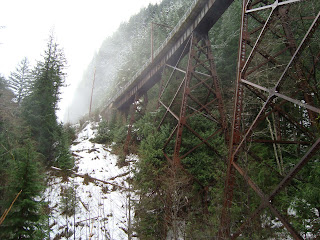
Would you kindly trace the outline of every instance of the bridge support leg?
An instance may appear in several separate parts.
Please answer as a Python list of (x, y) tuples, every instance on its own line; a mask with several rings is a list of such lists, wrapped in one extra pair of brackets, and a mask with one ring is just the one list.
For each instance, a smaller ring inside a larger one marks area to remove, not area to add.
[(138, 101), (140, 100), (140, 96), (138, 92), (137, 92), (135, 96), (134, 101), (129, 108), (129, 110), (127, 114), (126, 113), (126, 117), (130, 117), (130, 119), (128, 123), (128, 129), (126, 139), (124, 145), (124, 153), (126, 157), (130, 152), (129, 147), (132, 142), (132, 129), (133, 125), (136, 120), (136, 114), (143, 115), (145, 111), (148, 101), (148, 97), (147, 93), (144, 93), (143, 95), (143, 99), (142, 101)]
[[(164, 146), (164, 155), (170, 164), (172, 173), (172, 186), (177, 185), (183, 175), (190, 179), (184, 184), (196, 184), (202, 188), (202, 201), (204, 213), (208, 213), (208, 193), (209, 185), (218, 180), (213, 178), (202, 181), (200, 175), (192, 173), (191, 168), (195, 169), (197, 164), (201, 169), (214, 171), (215, 165), (220, 162), (225, 158), (218, 148), (225, 144), (224, 140), (226, 128), (226, 124), (224, 106), (222, 99), (221, 91), (214, 60), (208, 35), (202, 35), (194, 32), (186, 49), (189, 54), (181, 53), (187, 57), (181, 59), (173, 66), (167, 64), (163, 74), (164, 79), (159, 99), (159, 104), (164, 110), (164, 114), (159, 124), (159, 128), (163, 125), (169, 124), (172, 130), (171, 133)], [(179, 191), (173, 190), (173, 194)], [(184, 188), (179, 185), (178, 189)], [(174, 221), (171, 217), (166, 218)], [(184, 141), (185, 137), (189, 141)], [(171, 204), (174, 204), (172, 199)]]
[(127, 136), (124, 145), (124, 153), (126, 157), (129, 153), (129, 146), (131, 141), (132, 135), (132, 127), (135, 120), (135, 116), (137, 108), (138, 94), (136, 93), (134, 102), (133, 103), (130, 107), (129, 114), (130, 118), (128, 126)]
[[(219, 239), (235, 239), (239, 236), (259, 238), (265, 229), (264, 225), (268, 224), (272, 221), (278, 221), (278, 226), (273, 226), (273, 232), (269, 238), (278, 238), (281, 233), (290, 235), (295, 239), (303, 239), (297, 222), (304, 221), (305, 217), (289, 214), (290, 209), (294, 208), (295, 201), (303, 196), (305, 203), (305, 208), (310, 208), (312, 200), (308, 194), (301, 194), (304, 185), (299, 181), (312, 173), (312, 169), (318, 164), (314, 157), (319, 156), (320, 142), (319, 134), (315, 134), (316, 130), (316, 115), (320, 114), (317, 83), (311, 72), (319, 71), (318, 54), (320, 50), (315, 36), (319, 36), (318, 26), (320, 22), (319, 4), (315, 1), (286, 1), (269, 5), (268, 1), (252, 1), (244, 0), (243, 5), (240, 44), (231, 138), (230, 139), (228, 166), (223, 209), (219, 234)], [(247, 199), (251, 199), (250, 203), (241, 197), (245, 194), (240, 188), (245, 185), (249, 186), (247, 193)], [(315, 184), (309, 179), (309, 185)], [(278, 163), (281, 156), (281, 164)], [(308, 219), (312, 220), (311, 214)], [(296, 26), (305, 26), (301, 28)]]

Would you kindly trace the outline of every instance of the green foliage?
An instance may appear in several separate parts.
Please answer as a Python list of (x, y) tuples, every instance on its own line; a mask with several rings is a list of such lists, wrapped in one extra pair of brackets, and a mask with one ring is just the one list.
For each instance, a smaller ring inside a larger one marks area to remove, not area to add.
[(111, 143), (112, 141), (112, 133), (110, 132), (108, 123), (106, 121), (103, 121), (99, 122), (97, 134), (96, 135), (92, 141), (98, 143), (102, 144), (105, 143)]
[(162, 147), (163, 143), (169, 134), (169, 127), (163, 126), (158, 132), (152, 124), (152, 114), (146, 114), (143, 118), (138, 121), (136, 125), (138, 129), (137, 135), (142, 138), (139, 150), (139, 161), (136, 166), (137, 170), (134, 177), (134, 185), (139, 194), (140, 199), (135, 208), (136, 218), (137, 222), (135, 230), (138, 234), (140, 239), (163, 239), (164, 237), (165, 222), (164, 215), (164, 202), (165, 194), (164, 196), (165, 187), (163, 183), (166, 177), (167, 161), (164, 157)]
[(160, 198), (156, 198), (151, 195), (150, 197), (146, 196), (142, 196), (138, 204), (135, 209), (135, 217), (136, 221), (135, 230), (137, 232), (139, 239), (143, 240), (156, 239), (165, 239), (165, 232), (163, 231), (164, 227), (164, 217), (163, 202)]
[[(242, 1), (234, 1), (232, 5), (227, 10), (209, 32), (209, 36), (216, 65), (217, 71), (221, 85), (222, 91), (223, 89), (224, 99), (231, 99), (233, 95), (234, 91), (234, 85), (236, 77), (236, 73), (238, 49), (239, 33), (241, 18), (241, 7)], [(232, 101), (225, 101), (225, 110), (228, 112), (226, 113), (231, 115), (233, 109), (232, 105)]]
[(54, 146), (54, 150), (55, 158), (54, 164), (58, 167), (64, 170), (71, 169), (74, 165), (74, 161), (72, 156), (70, 152), (70, 141), (68, 133), (61, 123), (56, 131), (56, 135), (55, 137), (56, 141)]
[(31, 77), (30, 77), (26, 59), (18, 67), (16, 72), (12, 73), (9, 85), (2, 76), (0, 83), (0, 166), (0, 210), (1, 214), (7, 209), (19, 191), (22, 191), (0, 228), (0, 239), (45, 239), (47, 235), (46, 217), (43, 211), (43, 205), (41, 198), (44, 187), (44, 180), (42, 164), (46, 159), (52, 163), (56, 160), (56, 165), (64, 169), (69, 169), (74, 165), (69, 150), (71, 141), (69, 137), (74, 133), (70, 129), (66, 130), (58, 124), (55, 113), (59, 99), (60, 89), (63, 85), (64, 77), (63, 69), (65, 62), (63, 55), (51, 37), (43, 61), (38, 64)]
[(33, 73), (33, 83), (30, 95), (23, 100), (22, 109), (24, 118), (31, 129), (32, 136), (38, 144), (38, 151), (43, 154), (48, 162), (54, 162), (54, 145), (59, 129), (55, 112), (59, 101), (60, 90), (64, 83), (64, 79), (65, 73), (63, 72), (66, 64), (63, 52), (54, 41), (53, 37), (51, 36), (48, 43), (43, 60), (39, 62)]
[[(136, 175), (136, 179), (139, 183), (139, 188), (144, 189), (146, 192), (158, 187), (157, 185), (161, 184), (160, 180), (164, 173), (164, 171), (167, 167), (167, 161), (164, 157), (162, 147), (163, 143), (168, 135), (169, 129), (163, 126), (160, 131), (153, 134), (148, 135), (147, 138), (142, 141), (140, 147), (139, 151), (139, 155), (141, 159), (137, 165), (139, 170)], [(150, 176), (154, 176), (151, 179)]]
[[(15, 116), (17, 105), (12, 102), (14, 96), (8, 87), (7, 81), (1, 75), (0, 80), (0, 177), (1, 175), (0, 182), (0, 202), (6, 200), (5, 191), (5, 187), (8, 182), (8, 174), (7, 169), (8, 171), (10, 162), (15, 159), (11, 151), (15, 144), (17, 144), (16, 140), (17, 130), (17, 128), (13, 125), (20, 122), (18, 120)], [(6, 208), (0, 204), (0, 211), (2, 214)]]
[(61, 193), (60, 205), (59, 205), (61, 212), (61, 214), (67, 216), (65, 217), (70, 217), (74, 215), (76, 211), (77, 205), (76, 197), (76, 193), (74, 184), (71, 185), (73, 186), (68, 186), (65, 188), (63, 188), (63, 190)]
[(0, 88), (1, 90), (5, 88), (6, 88), (7, 82), (5, 78), (1, 75), (0, 76)]
[(24, 58), (19, 64), (14, 72), (11, 72), (9, 79), (9, 85), (10, 89), (14, 92), (17, 103), (20, 104), (23, 99), (24, 98), (29, 94), (31, 85), (31, 71), (29, 66), (29, 62), (27, 58)]
[(320, 209), (320, 189), (319, 185), (320, 179), (320, 169), (319, 154), (317, 154), (301, 171), (293, 182), (292, 187), (288, 188), (281, 200), (282, 200), (285, 206), (289, 213), (292, 222), (294, 227), (300, 232), (307, 235), (315, 236), (319, 236), (318, 230), (320, 226), (320, 221), (319, 217)]
[[(225, 162), (226, 155), (227, 151), (224, 141), (224, 135), (219, 135), (214, 138), (211, 138), (208, 142), (214, 149), (209, 148), (204, 144), (200, 147), (187, 156), (187, 157), (181, 160), (184, 166), (203, 186), (207, 186), (212, 183), (216, 181), (215, 175), (217, 171), (223, 171), (216, 166), (221, 166), (221, 162)], [(211, 134), (215, 132), (217, 127), (213, 122), (199, 114), (195, 115), (189, 119), (189, 125), (200, 135), (205, 139), (209, 138)], [(183, 143), (181, 151), (183, 156), (183, 153), (188, 151), (199, 144), (200, 140), (192, 133), (188, 131), (184, 131), (184, 136)]]
[(72, 126), (70, 124), (66, 124), (62, 127), (64, 128), (64, 132), (66, 133), (69, 144), (71, 145), (72, 143), (76, 138), (76, 129)]
[(44, 218), (41, 212), (41, 203), (39, 199), (44, 188), (43, 179), (39, 162), (39, 154), (35, 152), (35, 151), (30, 140), (26, 140), (23, 147), (14, 149), (11, 153), (14, 159), (9, 165), (8, 176), (8, 181), (6, 195), (6, 205), (8, 209), (11, 202), (20, 190), (23, 190), (3, 223), (0, 227), (0, 237), (3, 239), (43, 239), (38, 237), (43, 236), (45, 228), (43, 222)]
[(117, 144), (124, 144), (128, 131), (128, 130), (127, 126), (125, 126), (118, 124), (120, 125), (118, 125), (111, 130), (112, 132), (113, 137), (113, 141)]
[(104, 143), (109, 144), (113, 143), (118, 146), (123, 145), (127, 135), (127, 126), (124, 126), (122, 123), (118, 122), (114, 122), (108, 123), (105, 121), (99, 122), (97, 134), (91, 141), (98, 143)]

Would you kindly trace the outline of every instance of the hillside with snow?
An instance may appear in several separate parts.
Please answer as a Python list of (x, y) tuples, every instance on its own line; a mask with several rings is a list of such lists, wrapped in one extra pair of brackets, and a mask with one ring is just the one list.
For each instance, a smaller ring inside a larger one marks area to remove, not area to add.
[(131, 177), (130, 165), (136, 156), (130, 156), (129, 165), (121, 168), (116, 165), (118, 157), (110, 153), (110, 149), (101, 144), (93, 143), (89, 140), (95, 136), (97, 124), (90, 122), (80, 131), (77, 138), (70, 148), (75, 159), (75, 165), (74, 170), (63, 174), (61, 170), (56, 168), (52, 168), (49, 173), (48, 182), (48, 187), (45, 194), (49, 207), (48, 211), (49, 215), (50, 239), (112, 239), (116, 240), (128, 238), (128, 229), (133, 218), (132, 197), (127, 179)]

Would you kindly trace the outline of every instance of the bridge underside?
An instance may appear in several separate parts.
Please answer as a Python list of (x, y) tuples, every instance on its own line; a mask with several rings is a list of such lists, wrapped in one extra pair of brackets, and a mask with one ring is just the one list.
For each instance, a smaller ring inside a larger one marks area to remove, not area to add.
[(193, 7), (191, 12), (185, 15), (183, 21), (179, 24), (176, 27), (170, 35), (165, 41), (163, 46), (159, 48), (157, 53), (151, 62), (151, 58), (146, 64), (146, 67), (137, 73), (123, 89), (123, 90), (118, 93), (108, 105), (113, 105), (112, 107), (120, 110), (121, 111), (126, 111), (133, 102), (136, 94), (142, 94), (148, 90), (161, 80), (161, 73), (166, 64), (174, 64), (181, 55), (182, 51), (186, 54), (184, 50), (188, 40), (194, 31), (200, 34), (206, 35), (208, 32), (234, 0), (212, 0), (208, 1), (204, 0), (198, 0)]

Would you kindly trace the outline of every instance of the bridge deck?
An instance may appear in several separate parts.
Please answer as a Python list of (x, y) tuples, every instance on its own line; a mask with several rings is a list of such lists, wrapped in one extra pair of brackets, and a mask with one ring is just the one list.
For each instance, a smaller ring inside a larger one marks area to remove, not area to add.
[(132, 103), (137, 92), (141, 94), (147, 91), (161, 79), (160, 73), (165, 64), (177, 58), (181, 53), (193, 31), (206, 34), (212, 27), (226, 10), (234, 0), (195, 0), (193, 3), (160, 47), (155, 52), (153, 62), (151, 57), (134, 76), (107, 104), (108, 107), (114, 107), (118, 109), (125, 109)]

